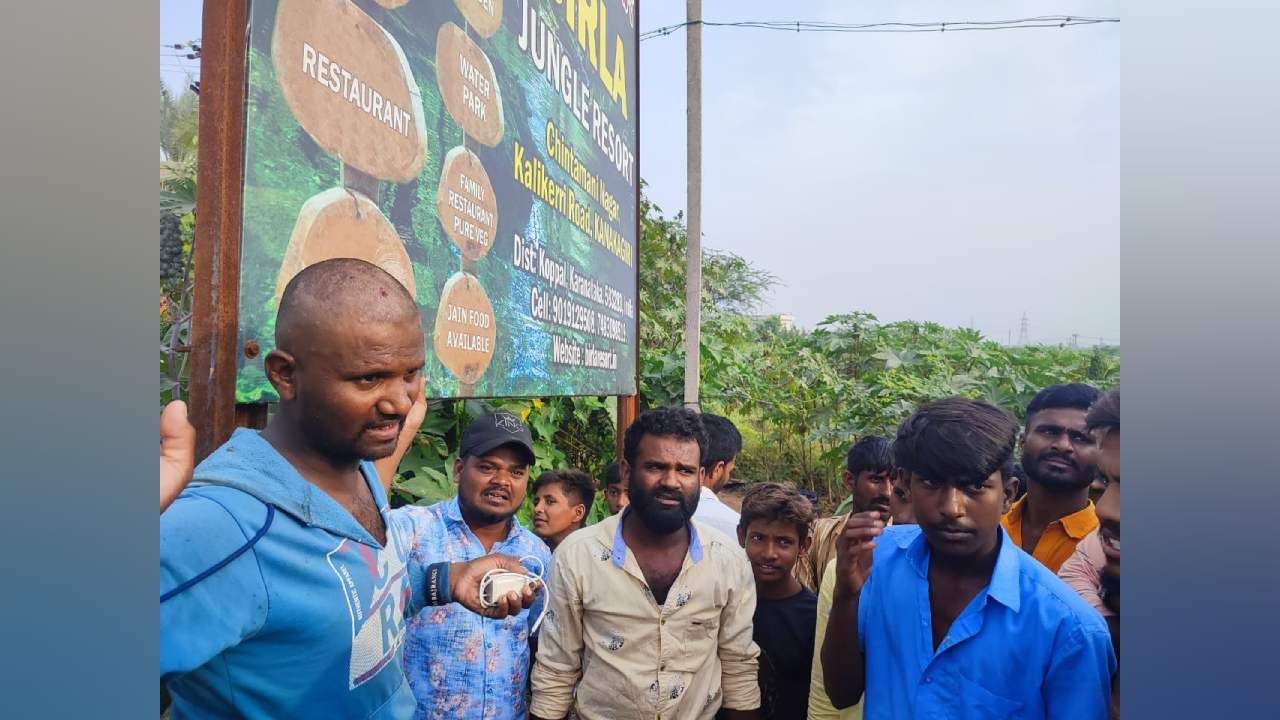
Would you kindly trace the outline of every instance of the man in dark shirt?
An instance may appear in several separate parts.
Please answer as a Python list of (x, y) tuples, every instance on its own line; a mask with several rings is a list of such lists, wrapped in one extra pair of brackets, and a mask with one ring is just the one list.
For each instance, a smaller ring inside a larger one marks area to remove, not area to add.
[(761, 483), (748, 490), (742, 502), (740, 523), (737, 530), (739, 541), (746, 551), (756, 583), (757, 594), (753, 638), (761, 650), (760, 679), (763, 717), (767, 720), (802, 720), (806, 717), (814, 643), (817, 597), (793, 575), (792, 570), (800, 555), (808, 549), (811, 538), (809, 532), (813, 517), (813, 504), (797, 491), (774, 483)]

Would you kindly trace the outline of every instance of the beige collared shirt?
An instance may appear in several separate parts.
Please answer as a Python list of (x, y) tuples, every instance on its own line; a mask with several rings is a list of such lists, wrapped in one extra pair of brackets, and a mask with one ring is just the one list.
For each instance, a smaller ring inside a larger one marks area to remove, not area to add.
[(572, 534), (558, 547), (548, 581), (549, 609), (539, 633), (539, 646), (533, 672), (531, 714), (543, 718), (564, 718), (572, 706), (581, 720), (711, 720), (720, 707), (747, 710), (760, 707), (757, 671), (758, 648), (752, 639), (752, 621), (756, 603), (754, 579), (744, 553), (727, 536), (694, 520), (688, 553), (662, 607), (656, 603), (632, 552), (623, 541), (620, 522), (632, 513), (628, 510)]

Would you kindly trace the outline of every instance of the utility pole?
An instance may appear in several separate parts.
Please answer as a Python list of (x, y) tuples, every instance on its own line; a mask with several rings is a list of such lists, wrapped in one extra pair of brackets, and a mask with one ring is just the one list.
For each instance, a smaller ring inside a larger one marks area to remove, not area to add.
[(1029, 339), (1029, 318), (1024, 310), (1020, 324), (1018, 346), (1026, 346), (1030, 344)]
[(684, 397), (684, 406), (700, 411), (700, 306), (701, 266), (701, 140), (702, 133), (701, 110), (701, 0), (687, 0), (686, 53), (687, 75), (687, 256)]

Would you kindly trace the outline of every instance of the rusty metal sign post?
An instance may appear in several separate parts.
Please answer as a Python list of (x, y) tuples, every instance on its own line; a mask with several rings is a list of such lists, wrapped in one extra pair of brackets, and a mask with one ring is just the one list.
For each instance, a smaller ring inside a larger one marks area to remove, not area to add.
[(248, 3), (243, 0), (206, 0), (203, 7), (201, 68), (200, 135), (197, 159), (197, 210), (193, 253), (195, 279), (192, 324), (192, 367), (189, 415), (197, 431), (197, 459), (202, 459), (231, 436), (239, 414), (242, 421), (265, 420), (265, 409), (237, 411), (234, 401), (236, 366), (240, 259), (241, 217)]

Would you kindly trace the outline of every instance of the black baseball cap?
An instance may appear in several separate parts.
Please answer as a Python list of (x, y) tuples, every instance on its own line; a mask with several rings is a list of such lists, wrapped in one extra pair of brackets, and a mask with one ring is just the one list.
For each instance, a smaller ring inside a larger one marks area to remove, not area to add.
[(532, 465), (535, 460), (530, 429), (515, 415), (506, 411), (499, 411), (478, 417), (471, 422), (463, 433), (458, 456), (483, 455), (505, 444), (514, 444), (522, 451), (528, 463)]

